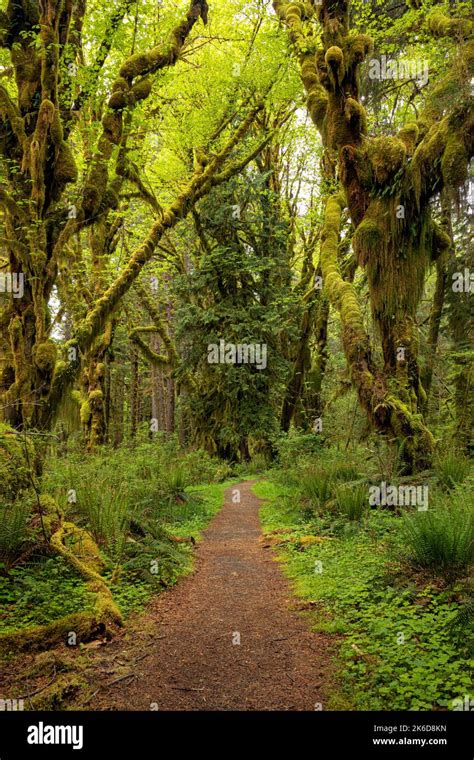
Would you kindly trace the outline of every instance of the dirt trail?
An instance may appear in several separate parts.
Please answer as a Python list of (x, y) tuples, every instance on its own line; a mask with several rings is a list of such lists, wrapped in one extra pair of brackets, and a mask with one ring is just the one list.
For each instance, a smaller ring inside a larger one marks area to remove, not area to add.
[[(210, 524), (196, 552), (196, 564), (194, 572), (156, 599), (147, 614), (146, 633), (139, 634), (140, 622), (135, 621), (138, 635), (118, 640), (100, 651), (90, 652), (95, 664), (98, 691), (86, 709), (179, 710), (315, 710), (315, 703), (325, 703), (323, 685), (327, 678), (329, 655), (329, 637), (310, 632), (302, 615), (289, 607), (295, 602), (290, 589), (269, 549), (262, 545), (258, 513), (259, 499), (252, 494), (250, 481), (227, 489), (224, 507)], [(133, 674), (111, 683), (111, 671), (106, 665), (119, 660)], [(232, 489), (241, 489), (240, 504), (232, 503)], [(143, 636), (148, 636), (146, 647)]]

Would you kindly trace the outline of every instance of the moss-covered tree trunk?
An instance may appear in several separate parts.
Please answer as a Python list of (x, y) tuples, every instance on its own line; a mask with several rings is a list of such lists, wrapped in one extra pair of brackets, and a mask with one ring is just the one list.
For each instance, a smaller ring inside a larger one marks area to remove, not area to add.
[[(448, 85), (452, 87), (452, 78), (457, 75), (459, 96), (451, 112), (440, 119), (433, 109), (428, 108), (418, 122), (407, 124), (396, 137), (371, 138), (367, 137), (366, 114), (359, 98), (361, 64), (372, 48), (372, 41), (367, 35), (350, 33), (350, 2), (346, 0), (324, 0), (318, 8), (301, 3), (289, 3), (274, 0), (275, 10), (286, 25), (299, 58), (302, 78), (307, 94), (308, 110), (322, 137), (327, 167), (335, 166), (343, 190), (327, 203), (322, 262), (324, 285), (330, 299), (338, 308), (343, 324), (345, 353), (360, 400), (378, 430), (397, 441), (407, 471), (429, 467), (434, 447), (434, 440), (423, 419), (424, 394), (418, 363), (418, 338), (415, 316), (422, 293), (428, 264), (442, 254), (450, 244), (449, 238), (431, 220), (429, 202), (443, 187), (456, 187), (465, 179), (468, 162), (474, 147), (472, 110), (468, 108), (470, 71), (474, 56), (473, 43), (464, 45), (463, 54), (469, 65), (452, 74)], [(359, 265), (367, 271), (372, 317), (379, 331), (384, 361), (383, 370), (376, 369), (354, 288), (342, 280), (337, 258), (342, 212), (347, 205), (354, 231), (353, 246)], [(454, 33), (461, 37), (469, 34), (471, 29), (440, 20), (439, 15), (429, 20), (429, 29), (437, 36)], [(321, 27), (321, 47), (308, 32), (308, 22), (316, 13)]]
[[(123, 115), (151, 94), (151, 75), (165, 67), (175, 64), (189, 33), (198, 19), (207, 20), (206, 0), (192, 0), (188, 12), (163, 43), (142, 54), (132, 56), (124, 62), (114, 83), (95, 150), (80, 190), (80, 200), (73, 203), (66, 193), (67, 186), (78, 181), (78, 172), (69, 141), (76, 110), (84, 104), (94, 88), (84, 89), (71, 105), (71, 85), (65, 72), (69, 63), (81, 54), (81, 28), (86, 5), (46, 0), (40, 4), (27, 0), (9, 0), (6, 11), (0, 13), (0, 45), (9, 52), (17, 87), (17, 97), (13, 98), (4, 86), (0, 85), (0, 148), (5, 180), (0, 191), (0, 205), (3, 211), (5, 251), (8, 257), (8, 269), (16, 285), (0, 317), (2, 332), (8, 338), (1, 343), (0, 407), (2, 418), (17, 428), (47, 429), (51, 426), (65, 392), (79, 372), (81, 355), (91, 348), (123, 294), (130, 288), (164, 231), (175, 224), (187, 210), (195, 193), (207, 191), (211, 177), (222, 166), (236, 142), (232, 142), (169, 208), (112, 288), (100, 293), (59, 359), (56, 346), (50, 337), (50, 299), (71, 239), (83, 229), (92, 227), (94, 234), (101, 234), (101, 219), (118, 204), (117, 187), (125, 178), (135, 183), (138, 179), (131, 175), (124, 150)], [(127, 9), (126, 1), (112, 16), (102, 51), (110, 51), (111, 37)], [(100, 58), (88, 73), (95, 82), (105, 58)], [(109, 177), (109, 164), (120, 146), (115, 176)], [(238, 132), (237, 140), (249, 125), (248, 121)], [(99, 429), (101, 413), (99, 409), (96, 424)]]

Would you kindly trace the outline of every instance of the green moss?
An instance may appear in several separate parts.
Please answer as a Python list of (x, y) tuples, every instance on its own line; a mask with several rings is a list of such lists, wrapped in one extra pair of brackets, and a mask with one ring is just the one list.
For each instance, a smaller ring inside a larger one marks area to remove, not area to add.
[(345, 102), (345, 117), (349, 125), (350, 130), (359, 137), (359, 136), (367, 133), (366, 110), (359, 102), (352, 98), (347, 98)]
[(326, 114), (328, 103), (328, 97), (323, 87), (319, 85), (314, 85), (310, 88), (307, 99), (307, 106), (311, 117), (313, 121), (320, 130), (322, 130), (324, 118)]
[(55, 180), (61, 185), (77, 181), (78, 173), (77, 168), (72, 151), (67, 143), (63, 141), (60, 146), (55, 166)]
[(32, 478), (36, 478), (36, 452), (33, 442), (30, 437), (16, 431), (4, 423), (0, 423), (0, 499), (13, 500), (23, 492), (30, 489), (32, 485)]
[(120, 115), (112, 112), (108, 112), (110, 113), (105, 114), (102, 120), (102, 126), (106, 134), (108, 139), (114, 144), (118, 144), (120, 138), (121, 132), (121, 128), (122, 124)]
[(417, 141), (419, 137), (419, 128), (416, 122), (410, 122), (405, 125), (398, 133), (398, 137), (404, 144), (406, 148), (408, 155), (413, 155)]
[(410, 168), (412, 183), (416, 194), (416, 198), (419, 204), (439, 175), (439, 160), (443, 153), (449, 133), (449, 123), (447, 117), (441, 121), (431, 126), (422, 141), (417, 147), (414, 153)]
[(151, 55), (142, 53), (138, 53), (131, 56), (125, 63), (120, 70), (120, 77), (127, 82), (129, 82), (139, 75), (145, 72), (150, 67), (151, 61)]
[(425, 470), (431, 467), (433, 454), (435, 449), (435, 442), (434, 438), (423, 422), (422, 416), (413, 412), (406, 403), (402, 402), (400, 398), (393, 396), (388, 396), (386, 402), (391, 409), (391, 425), (397, 436), (403, 443), (403, 458), (408, 462), (415, 472)]
[(369, 144), (367, 153), (372, 169), (373, 176), (375, 184), (379, 186), (386, 186), (402, 168), (406, 159), (407, 151), (405, 144), (402, 140), (398, 138), (381, 137), (372, 139)]
[(103, 391), (99, 388), (98, 388), (91, 391), (88, 396), (88, 400), (90, 412), (93, 413), (97, 411), (102, 408), (103, 402)]
[(464, 183), (468, 175), (468, 169), (469, 157), (463, 140), (457, 133), (453, 133), (447, 138), (446, 145), (441, 162), (441, 169), (445, 185), (450, 188), (454, 189)]
[(112, 93), (109, 99), (108, 105), (111, 109), (115, 111), (119, 111), (125, 109), (129, 102), (128, 92), (121, 90), (117, 90)]
[(431, 261), (433, 261), (446, 252), (452, 247), (452, 241), (449, 235), (437, 224), (433, 223), (432, 226)]
[(65, 707), (72, 698), (85, 690), (89, 683), (83, 678), (76, 674), (66, 673), (62, 673), (54, 679), (54, 682), (43, 690), (37, 696), (33, 698), (33, 705), (35, 710), (44, 711), (52, 711), (59, 710)]
[(76, 389), (74, 389), (70, 391), (70, 396), (73, 401), (80, 406), (82, 402), (82, 397), (80, 391)]
[(359, 34), (352, 37), (348, 37), (347, 46), (349, 53), (350, 64), (352, 65), (361, 63), (369, 53), (373, 52), (373, 40), (370, 36), (363, 34)]
[(441, 11), (436, 9), (429, 14), (427, 19), (428, 23), (428, 28), (435, 37), (443, 37), (447, 36), (458, 37), (468, 37), (472, 32), (473, 25), (471, 20), (462, 18), (450, 18)]
[(43, 372), (51, 374), (55, 366), (57, 354), (57, 346), (53, 341), (49, 340), (39, 344), (34, 347), (33, 353), (35, 365)]
[(98, 547), (90, 534), (85, 530), (70, 522), (64, 522), (62, 535), (65, 544), (78, 559), (97, 572), (104, 570), (105, 566)]
[(144, 78), (134, 84), (131, 91), (136, 102), (145, 99), (150, 95), (152, 88), (152, 83), (150, 78)]
[(88, 400), (84, 400), (81, 405), (80, 412), (80, 417), (82, 425), (86, 425), (89, 423), (91, 415), (91, 408)]
[(297, 4), (293, 3), (293, 4), (290, 3), (285, 9), (286, 19), (289, 24), (294, 23), (300, 21), (302, 16), (302, 12), (301, 7)]
[[(373, 316), (377, 324), (382, 320), (402, 320), (406, 317), (414, 315), (422, 294), (426, 270), (431, 257), (432, 237), (432, 227), (428, 212), (418, 218), (417, 226), (407, 230), (404, 220), (397, 219), (397, 210), (400, 198), (377, 198), (371, 202), (362, 226), (362, 235), (356, 234), (357, 241), (361, 236), (362, 246), (367, 242), (374, 244), (368, 249), (361, 248), (361, 254), (370, 254), (367, 260), (367, 272), (369, 283)], [(371, 239), (372, 227), (369, 220), (379, 225), (381, 230), (380, 245), (376, 248), (374, 238)]]
[(364, 267), (370, 258), (376, 256), (381, 247), (384, 245), (384, 231), (376, 221), (366, 216), (357, 228), (353, 238), (353, 245), (354, 251), (358, 259), (359, 264)]
[(344, 55), (342, 49), (336, 46), (332, 46), (325, 52), (325, 61), (328, 68), (330, 78), (334, 87), (337, 87), (342, 81), (344, 76), (345, 68)]

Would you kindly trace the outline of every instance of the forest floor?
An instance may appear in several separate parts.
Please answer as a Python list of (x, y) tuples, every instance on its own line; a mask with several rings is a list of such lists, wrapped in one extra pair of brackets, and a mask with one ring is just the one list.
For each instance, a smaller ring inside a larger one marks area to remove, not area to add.
[[(126, 622), (114, 636), (37, 652), (4, 652), (0, 666), (0, 699), (23, 699), (27, 710), (299, 710), (452, 709), (471, 689), (469, 670), (472, 641), (468, 631), (470, 582), (466, 565), (456, 565), (448, 582), (437, 567), (418, 567), (416, 545), (406, 545), (409, 527), (418, 526), (422, 538), (439, 546), (439, 535), (461, 540), (470, 523), (463, 502), (472, 503), (471, 478), (443, 491), (441, 470), (429, 480), (434, 506), (429, 514), (365, 507), (366, 484), (360, 485), (354, 463), (319, 457), (320, 468), (276, 469), (257, 475), (258, 479), (194, 485), (170, 503), (154, 480), (135, 478), (136, 487), (125, 502), (136, 506), (146, 493), (145, 511), (158, 504), (153, 516), (179, 541), (174, 565), (159, 542), (138, 543), (135, 535), (130, 546), (143, 552), (139, 571), (158, 558), (158, 581), (150, 585), (148, 574), (127, 572), (124, 558), (112, 590)], [(78, 611), (87, 599), (50, 560), (22, 568), (21, 598), (12, 598), (8, 575), (4, 584), (7, 624), (10, 608), (21, 607), (14, 621), (25, 626), (54, 620), (60, 612)], [(330, 472), (333, 498), (321, 506), (313, 492)], [(353, 515), (336, 499), (348, 493), (365, 497)], [(38, 572), (49, 573), (50, 592), (45, 594), (46, 581), (39, 583)], [(199, 541), (191, 550), (190, 537)], [(142, 466), (145, 474), (155, 470)]]
[[(260, 500), (252, 493), (252, 481), (247, 481), (227, 489), (223, 508), (210, 523), (196, 552), (194, 571), (151, 602), (146, 611), (129, 624), (123, 634), (107, 645), (89, 649), (83, 661), (90, 696), (83, 708), (91, 710), (321, 710), (330, 678), (331, 643), (335, 636), (311, 632), (302, 614), (297, 612), (297, 602), (261, 532), (259, 513)], [(233, 503), (231, 495), (240, 490), (240, 503)]]

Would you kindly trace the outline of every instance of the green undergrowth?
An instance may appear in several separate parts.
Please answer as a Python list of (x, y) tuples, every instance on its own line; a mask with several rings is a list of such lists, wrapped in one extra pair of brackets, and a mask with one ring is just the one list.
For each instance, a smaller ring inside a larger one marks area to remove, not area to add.
[[(109, 451), (106, 456), (72, 455), (48, 463), (42, 483), (42, 491), (51, 495), (63, 511), (66, 519), (89, 532), (99, 548), (102, 561), (101, 573), (107, 582), (124, 618), (143, 607), (153, 595), (175, 583), (179, 577), (191, 570), (193, 543), (199, 540), (201, 532), (223, 504), (225, 490), (230, 484), (228, 466), (196, 452), (182, 455), (172, 442), (163, 445), (141, 444), (135, 452)], [(46, 624), (66, 615), (92, 609), (94, 596), (88, 590), (84, 581), (62, 558), (53, 555), (41, 538), (40, 526), (28, 506), (17, 503), (4, 513), (9, 522), (2, 521), (4, 540), (0, 544), (0, 634)]]
[[(186, 540), (176, 544), (170, 549), (161, 552), (153, 551), (153, 545), (146, 558), (140, 553), (138, 570), (133, 566), (126, 566), (119, 575), (119, 581), (110, 583), (113, 595), (125, 617), (143, 607), (157, 590), (173, 585), (181, 576), (190, 572), (193, 568), (192, 549), (193, 543), (187, 540), (192, 538), (197, 543), (201, 538), (201, 532), (224, 504), (224, 490), (229, 487), (231, 480), (221, 483), (190, 487), (185, 492), (189, 498), (187, 502), (187, 511), (180, 509), (173, 520), (162, 524), (176, 538)], [(113, 573), (109, 574), (109, 580), (113, 579)]]
[(86, 585), (61, 557), (44, 557), (14, 568), (6, 575), (0, 575), (0, 633), (7, 633), (26, 628), (49, 623), (51, 620), (83, 610), (92, 609), (94, 595), (87, 591)]
[[(473, 692), (470, 670), (473, 664), (471, 582), (464, 567), (447, 579), (443, 567), (447, 552), (454, 550), (459, 554), (461, 541), (449, 539), (440, 552), (440, 567), (420, 567), (418, 553), (425, 557), (427, 545), (438, 549), (440, 538), (439, 528), (445, 518), (443, 509), (450, 509), (451, 525), (459, 525), (458, 535), (464, 536), (466, 515), (470, 512), (470, 546), (462, 545), (472, 559), (472, 482), (446, 504), (442, 492), (435, 492), (427, 514), (408, 509), (409, 514), (379, 508), (358, 511), (356, 519), (338, 509), (337, 502), (308, 511), (307, 502), (298, 487), (287, 474), (275, 471), (269, 481), (258, 483), (254, 488), (255, 494), (266, 500), (261, 509), (263, 532), (271, 535), (278, 557), (298, 596), (307, 601), (314, 630), (333, 634), (336, 645), (337, 693), (332, 695), (330, 709), (378, 710), (435, 710), (452, 709), (454, 700)], [(423, 540), (421, 544), (416, 535), (413, 546), (407, 545), (413, 520)]]

